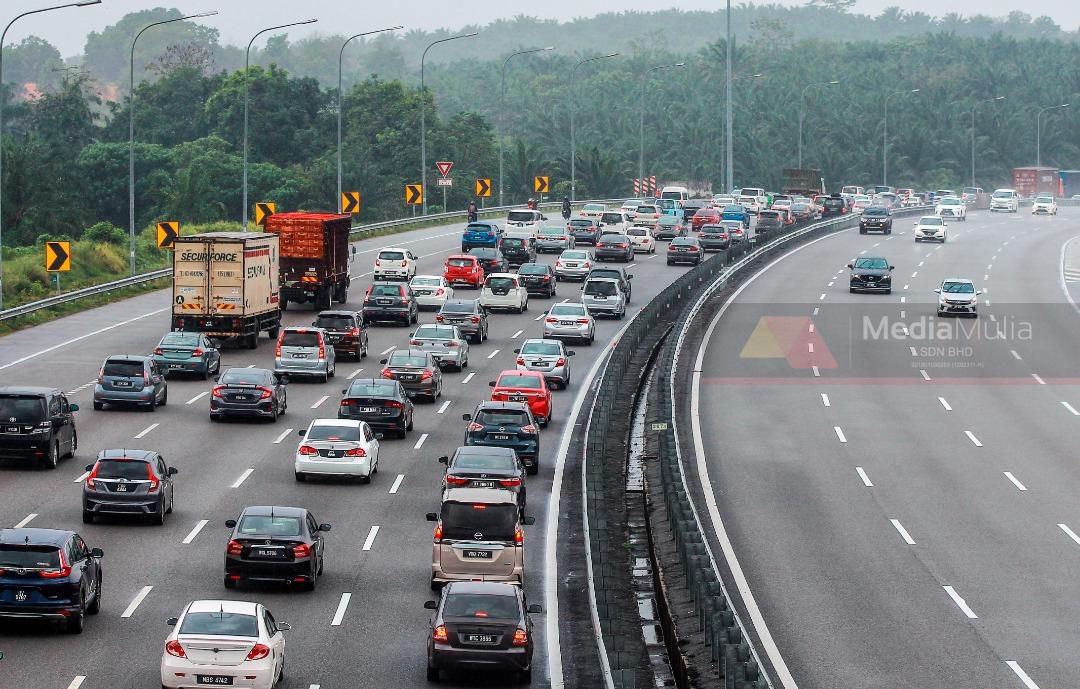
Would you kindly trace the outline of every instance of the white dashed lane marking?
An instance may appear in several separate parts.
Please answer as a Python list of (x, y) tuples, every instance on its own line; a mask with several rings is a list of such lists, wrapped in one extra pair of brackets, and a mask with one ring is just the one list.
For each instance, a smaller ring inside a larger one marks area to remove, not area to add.
[(332, 620), (331, 622), (331, 626), (340, 626), (343, 620), (345, 614), (348, 608), (352, 593), (342, 593), (340, 600)]
[(890, 521), (899, 533), (905, 542), (910, 545), (915, 545), (915, 542), (900, 521), (896, 519), (890, 519)]
[(444, 414), (447, 409), (450, 406), (451, 402), (450, 400), (446, 400), (442, 405), (436, 413), (439, 414)]
[(191, 544), (200, 532), (210, 521), (204, 519), (197, 522), (197, 523), (182, 541), (183, 544)]
[(370, 551), (373, 545), (380, 528), (378, 525), (372, 525), (362, 547), (362, 551)]
[(364, 370), (363, 368), (358, 368), (351, 372), (347, 377), (347, 379), (351, 380)]
[(151, 432), (161, 424), (158, 423), (154, 423), (149, 426), (134, 436), (135, 439), (140, 439), (144, 437)]
[(90, 471), (84, 471), (83, 473), (79, 475), (76, 479), (74, 479), (73, 483), (80, 483), (86, 479), (89, 475)]
[(153, 586), (149, 585), (143, 587), (131, 602), (121, 615), (121, 618), (130, 618), (143, 601), (152, 590)]
[(468, 384), (476, 374), (474, 373), (476, 372), (471, 372), (462, 380), (462, 384)]
[(1070, 403), (1066, 401), (1062, 401), (1061, 403), (1069, 412), (1075, 416), (1080, 416), (1080, 411), (1074, 408)]
[(209, 391), (203, 391), (187, 401), (185, 404), (189, 405), (193, 404), (202, 398), (209, 394)]
[(826, 393), (821, 393), (821, 398), (822, 402), (825, 407), (830, 407), (831, 405), (830, 399)]
[(842, 429), (838, 426), (834, 426), (834, 431), (836, 435), (841, 443), (846, 443), (847, 441), (846, 437)]
[(254, 466), (244, 471), (240, 476), (231, 486), (231, 488), (239, 488), (242, 484), (254, 471)]
[(1077, 545), (1080, 545), (1080, 535), (1074, 532), (1070, 527), (1063, 523), (1059, 523), (1058, 527), (1064, 531), (1068, 537), (1072, 539)]
[(873, 487), (873, 484), (865, 471), (862, 466), (857, 466), (856, 470), (860, 478), (866, 487)]
[(398, 491), (406, 475), (402, 474), (397, 475), (397, 476), (388, 492), (390, 494), (396, 494)]
[(1033, 373), (1031, 375), (1034, 380), (1039, 384), (1042, 385), (1046, 385), (1045, 381), (1037, 374)]
[(1026, 486), (1021, 482), (1009, 471), (1003, 472), (1004, 476), (1020, 490), (1023, 491), (1027, 491)]
[(1020, 666), (1016, 660), (1010, 660), (1005, 662), (1013, 671), (1021, 681), (1025, 685), (1026, 689), (1041, 689)]
[(324, 395), (311, 405), (310, 409), (316, 409), (320, 407), (328, 398), (328, 396)]
[(955, 591), (954, 587), (946, 584), (943, 588), (954, 602), (969, 619), (977, 619), (977, 616), (962, 597)]
[(1013, 349), (1014, 350), (1010, 350), (1011, 355), (1017, 360), (1022, 360), (1021, 356), (1017, 351)]
[(920, 373), (924, 381), (930, 381), (932, 380), (926, 370), (924, 370), (920, 369)]
[(429, 434), (423, 433), (414, 445), (414, 449), (420, 449), (423, 445), (429, 436)]
[(15, 524), (13, 528), (21, 528), (25, 526), (36, 517), (39, 515), (36, 513), (30, 513), (30, 514)]
[(67, 689), (79, 689), (85, 680), (87, 676), (77, 675), (68, 685)]
[(982, 447), (982, 444), (971, 431), (965, 429), (964, 433), (976, 447)]
[(519, 337), (524, 331), (523, 330), (519, 330), (513, 334), (512, 339), (515, 339)]
[(497, 349), (494, 349), (487, 357), (487, 359), (491, 359), (493, 358), (500, 353), (501, 350)]
[(938, 397), (938, 400), (942, 406), (946, 411), (952, 411), (952, 407), (949, 404), (943, 397)]
[(292, 428), (288, 428), (279, 435), (273, 442), (273, 444), (279, 444), (288, 436), (295, 430)]

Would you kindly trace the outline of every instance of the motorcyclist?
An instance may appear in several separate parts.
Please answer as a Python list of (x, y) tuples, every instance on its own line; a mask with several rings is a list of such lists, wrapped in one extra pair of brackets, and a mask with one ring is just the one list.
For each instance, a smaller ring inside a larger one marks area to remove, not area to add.
[(529, 198), (527, 204), (528, 209), (535, 210), (537, 209), (537, 202), (535, 198)]
[(477, 221), (478, 215), (477, 207), (474, 201), (470, 201), (468, 205), (467, 213), (468, 217), (468, 222), (472, 223)]
[(562, 205), (562, 217), (567, 220), (569, 220), (571, 213), (571, 205), (570, 201), (568, 197), (564, 197)]

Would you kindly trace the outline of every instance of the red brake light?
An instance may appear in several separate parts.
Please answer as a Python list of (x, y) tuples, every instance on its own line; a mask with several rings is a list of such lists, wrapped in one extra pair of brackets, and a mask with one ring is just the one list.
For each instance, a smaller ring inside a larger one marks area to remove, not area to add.
[(580, 318), (576, 320), (578, 324), (586, 324), (589, 322), (588, 319), (584, 318)]
[(436, 321), (441, 323), (442, 322), (444, 321), (444, 316), (441, 314), (437, 314), (436, 317)]
[(461, 477), (450, 475), (446, 475), (445, 480), (446, 485), (465, 485), (468, 483), (468, 479)]
[(103, 367), (99, 369), (98, 378), (98, 382), (102, 384), (104, 376), (104, 371)]
[(431, 379), (433, 376), (433, 372), (429, 370), (424, 370), (421, 375), (421, 379), (424, 380)]
[(524, 532), (520, 529), (515, 529), (515, 535), (514, 539), (515, 541), (515, 545), (523, 545), (524, 537)]
[(521, 485), (521, 481), (518, 477), (513, 479), (504, 479), (499, 481), (500, 485), (504, 487), (515, 487)]
[(435, 295), (436, 296), (441, 296), (445, 294), (445, 290), (441, 287), (436, 290)]
[(154, 352), (152, 352), (156, 355), (162, 355), (163, 353), (162, 348), (160, 347), (155, 347)]
[(605, 243), (601, 242), (600, 242), (596, 244), (596, 248), (601, 248), (606, 246)]
[(212, 392), (212, 396), (216, 398), (223, 398), (222, 392), (225, 386), (219, 385), (213, 388)]
[(346, 457), (366, 457), (367, 455), (365, 448), (353, 448), (346, 451), (345, 454)]
[(352, 336), (354, 337), (359, 336), (360, 332), (359, 328), (355, 327), (352, 327), (347, 333), (348, 336)]
[[(282, 337), (280, 335), (276, 344), (276, 357), (281, 358)], [(370, 286), (369, 291), (370, 293)]]
[(448, 642), (448, 634), (445, 625), (440, 625), (435, 627), (433, 631), (433, 640), (439, 642)]
[(389, 401), (384, 405), (388, 408), (392, 408), (399, 409), (403, 408), (403, 403), (396, 401)]
[(411, 345), (420, 345), (421, 343), (421, 341), (417, 339), (411, 339), (410, 342)]
[(556, 366), (564, 366), (566, 363), (566, 359), (565, 357), (561, 357), (556, 361)]
[(98, 467), (95, 462), (94, 468), (85, 480), (85, 484), (88, 488), (92, 490), (96, 490), (95, 479), (97, 475)]
[(435, 526), (433, 537), (435, 543), (441, 543), (443, 536), (443, 530), (441, 525)]
[(302, 445), (298, 450), (298, 454), (302, 456), (314, 456), (318, 454), (317, 449), (311, 446), (307, 445)]
[(43, 570), (39, 573), (42, 578), (51, 579), (63, 578), (67, 577), (71, 574), (72, 570), (71, 566), (66, 562), (66, 558), (63, 550), (58, 550), (60, 566), (58, 569)]
[(480, 424), (475, 422), (471, 422), (466, 429), (469, 431), (479, 431), (484, 429), (484, 426)]
[(143, 372), (143, 377), (144, 387), (149, 385), (150, 382), (148, 373), (145, 369)]
[[(192, 352), (192, 356), (202, 356), (205, 354), (204, 350), (200, 347), (196, 347)], [(156, 353), (160, 353), (160, 352), (156, 350)]]
[(523, 646), (527, 645), (528, 640), (527, 633), (525, 629), (519, 627), (515, 630), (514, 635), (512, 641), (512, 645), (517, 646)]
[(238, 556), (242, 554), (243, 546), (241, 543), (235, 540), (230, 540), (227, 546), (227, 555), (234, 555)]
[(160, 480), (155, 475), (152, 466), (147, 462), (147, 472), (149, 483), (148, 492), (152, 493), (157, 492), (160, 486)]
[(260, 392), (260, 399), (263, 400), (270, 398), (272, 396), (273, 392), (270, 388), (260, 387), (258, 389)]
[(551, 323), (553, 324), (558, 322), (558, 318), (548, 317), (544, 319), (546, 323)]
[(479, 316), (473, 316), (469, 319), (472, 323), (476, 324), (480, 323), (481, 319)]
[(524, 365), (525, 361), (524, 357), (519, 356), (516, 360), (516, 364), (520, 365)]
[(388, 368), (384, 368), (381, 373), (383, 378), (393, 379), (394, 375), (392, 371)]
[(310, 557), (312, 553), (311, 547), (305, 543), (301, 543), (293, 546), (293, 552), (294, 558)]
[(534, 434), (537, 432), (536, 426), (532, 424), (528, 424), (522, 427), (521, 426), (521, 431), (525, 433)]
[(186, 658), (186, 654), (180, 643), (176, 640), (171, 640), (165, 644), (165, 651), (170, 655), (182, 658)]
[(403, 260), (401, 263), (401, 267), (407, 267), (407, 261)]
[(258, 660), (267, 657), (270, 653), (270, 648), (266, 645), (260, 643), (256, 643), (248, 654), (245, 660), (251, 661)]

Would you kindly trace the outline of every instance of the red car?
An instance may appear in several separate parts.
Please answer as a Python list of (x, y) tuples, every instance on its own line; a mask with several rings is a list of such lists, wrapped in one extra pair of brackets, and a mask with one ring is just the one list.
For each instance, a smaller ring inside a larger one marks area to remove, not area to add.
[(721, 214), (715, 207), (704, 207), (695, 212), (691, 219), (691, 225), (694, 230), (699, 231), (701, 227), (707, 224), (719, 224), (721, 220)]
[(533, 415), (541, 426), (547, 427), (552, 415), (552, 397), (551, 392), (542, 373), (537, 371), (506, 370), (500, 374), (498, 380), (489, 382), (493, 390), (491, 396), (491, 401), (511, 401), (527, 403)]
[(443, 276), (451, 286), (468, 285), (478, 289), (482, 287), (485, 281), (485, 272), (483, 266), (477, 257), (469, 255), (454, 255), (447, 258), (444, 264)]

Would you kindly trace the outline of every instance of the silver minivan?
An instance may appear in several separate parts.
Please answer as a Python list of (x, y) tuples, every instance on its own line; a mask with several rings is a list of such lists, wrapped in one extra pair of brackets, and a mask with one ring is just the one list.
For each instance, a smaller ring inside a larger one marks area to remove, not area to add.
[(614, 279), (597, 277), (587, 279), (583, 287), (581, 302), (593, 316), (606, 315), (619, 319), (623, 318), (626, 312), (626, 301), (618, 282)]
[(325, 329), (314, 327), (286, 327), (281, 330), (277, 342), (274, 371), (278, 375), (287, 374), (291, 376), (314, 376), (325, 382), (335, 374), (336, 364), (334, 348)]

